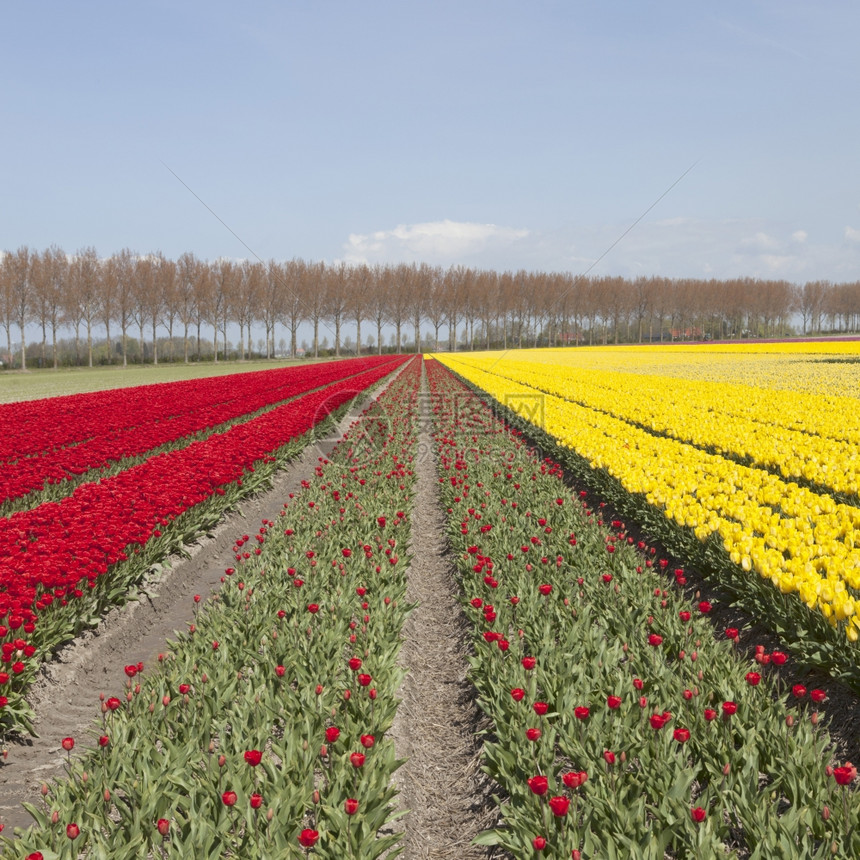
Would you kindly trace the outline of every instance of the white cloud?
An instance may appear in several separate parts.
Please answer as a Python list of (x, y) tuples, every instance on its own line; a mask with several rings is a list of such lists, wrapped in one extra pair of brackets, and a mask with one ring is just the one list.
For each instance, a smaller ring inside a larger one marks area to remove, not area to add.
[(530, 235), (528, 230), (471, 222), (458, 222), (447, 220), (408, 225), (399, 225), (392, 230), (377, 231), (369, 234), (351, 234), (344, 246), (344, 257), (347, 262), (370, 262), (422, 261), (447, 264), (503, 248), (507, 245), (521, 240)]
[(855, 280), (860, 257), (860, 230), (848, 227), (844, 236), (828, 243), (811, 241), (806, 232), (788, 224), (760, 219), (707, 220), (688, 217), (672, 217), (638, 223), (632, 230), (629, 223), (569, 224), (544, 230), (528, 230), (485, 224), (444, 221), (400, 226), (392, 230), (350, 236), (343, 249), (346, 262), (426, 262), (445, 267), (459, 263), (482, 268), (542, 271), (600, 275), (723, 278), (743, 277), (784, 279), (797, 283), (820, 279), (839, 281)]
[(771, 236), (766, 233), (759, 231), (752, 237), (742, 239), (740, 245), (744, 252), (757, 253), (763, 253), (775, 251), (780, 248), (780, 242), (775, 237)]

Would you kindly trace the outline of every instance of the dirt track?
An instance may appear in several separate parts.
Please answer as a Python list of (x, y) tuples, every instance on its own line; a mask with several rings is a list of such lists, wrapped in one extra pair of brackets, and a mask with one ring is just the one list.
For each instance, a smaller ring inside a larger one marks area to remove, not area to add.
[(405, 623), (401, 663), (409, 669), (400, 693), (402, 699), (391, 731), (398, 757), (407, 761), (393, 778), (400, 791), (401, 808), (412, 810), (403, 822), (405, 857), (414, 860), (477, 860), (488, 857), (488, 849), (470, 846), (471, 840), (483, 829), (496, 823), (497, 814), (487, 788), (489, 780), (480, 770), (477, 708), (473, 699), (474, 692), (465, 675), (468, 647), (465, 619), (455, 598), (456, 586), (447, 552), (444, 518), (439, 505), (435, 455), (428, 427), (429, 413), (427, 398), (422, 396), (421, 425), (416, 470), (417, 481), (410, 551), (413, 557), (408, 573), (407, 600), (418, 604)]

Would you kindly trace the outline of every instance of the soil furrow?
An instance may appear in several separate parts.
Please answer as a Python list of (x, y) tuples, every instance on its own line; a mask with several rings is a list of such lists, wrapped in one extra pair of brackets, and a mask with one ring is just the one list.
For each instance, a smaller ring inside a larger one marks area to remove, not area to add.
[(486, 860), (489, 850), (469, 844), (480, 831), (494, 824), (497, 816), (486, 789), (487, 778), (480, 772), (479, 756), (480, 744), (476, 735), (478, 716), (472, 687), (466, 678), (468, 645), (465, 621), (457, 600), (453, 568), (446, 556), (445, 524), (439, 501), (434, 449), (428, 425), (430, 414), (425, 382), (421, 399), (419, 450), (416, 465), (417, 484), (410, 547), (413, 558), (408, 574), (407, 599), (417, 605), (405, 624), (401, 663), (409, 670), (401, 690), (402, 699), (392, 730), (398, 757), (407, 761), (395, 775), (401, 809), (409, 811), (399, 824), (403, 829), (404, 857), (410, 860)]

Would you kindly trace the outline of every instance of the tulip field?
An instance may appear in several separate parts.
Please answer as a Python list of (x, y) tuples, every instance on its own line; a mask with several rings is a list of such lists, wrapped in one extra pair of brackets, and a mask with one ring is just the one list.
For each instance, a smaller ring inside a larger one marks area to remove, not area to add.
[[(28, 695), (44, 663), (126, 597), (153, 564), (199, 540), (240, 499), (257, 492), (358, 394), (376, 392), (359, 417), (255, 532), (234, 535), (232, 561), (213, 597), (188, 606), (188, 625), (166, 642), (158, 661), (125, 665), (88, 735), (62, 740), (62, 772), (25, 803), (34, 825), (0, 835), (0, 859), (33, 860), (68, 858), (391, 858), (404, 851), (410, 815), (397, 802), (398, 728), (404, 623), (422, 607), (406, 599), (420, 458), (431, 457), (435, 499), (446, 523), (444, 550), (463, 616), (468, 680), (480, 714), (480, 766), (491, 780), (496, 823), (455, 856), (497, 858), (847, 858), (860, 856), (860, 818), (855, 765), (838, 756), (828, 732), (830, 700), (824, 685), (785, 684), (783, 670), (815, 672), (860, 693), (860, 513), (857, 454), (860, 402), (849, 393), (853, 346), (777, 345), (593, 349), (377, 357), (0, 406), (3, 518), (0, 522), (0, 740), (10, 756), (24, 757), (34, 715)], [(714, 623), (718, 598), (690, 594), (692, 569), (771, 638), (753, 652), (740, 645), (745, 630)], [(839, 394), (820, 387), (835, 356)], [(453, 722), (461, 703), (441, 703)]]
[[(751, 386), (747, 367), (752, 356), (711, 347), (723, 376), (744, 369), (744, 382), (700, 379), (695, 364), (675, 364), (671, 375), (637, 365), (637, 359), (654, 360), (644, 349), (615, 355), (615, 367), (589, 367), (588, 354), (542, 352), (539, 358), (485, 356), (451, 357), (447, 364), (527, 420), (538, 402), (540, 428), (562, 449), (561, 456), (583, 463), (597, 488), (603, 476), (603, 492), (623, 496), (622, 507), (648, 522), (667, 544), (699, 542), (692, 554), (756, 614), (766, 614), (781, 633), (789, 634), (811, 663), (825, 665), (860, 692), (857, 642), (860, 635), (860, 505), (857, 479), (860, 399), (821, 392), (821, 362), (796, 360), (805, 353), (771, 344), (768, 364), (782, 358), (785, 377), (791, 376), (796, 390)], [(693, 361), (707, 359), (708, 346), (694, 353)]]
[[(30, 710), (24, 697), (43, 659), (82, 629), (94, 623), (106, 607), (119, 602), (148, 567), (215, 523), (223, 510), (243, 494), (263, 484), (277, 463), (295, 453), (295, 445), (320, 421), (360, 391), (388, 374), (396, 363), (366, 359), (356, 364), (337, 364), (329, 386), (317, 368), (288, 370), (270, 392), (276, 401), (288, 401), (259, 415), (260, 398), (252, 394), (239, 401), (233, 395), (234, 408), (246, 408), (245, 421), (222, 427), (230, 412), (229, 385), (257, 387), (258, 380), (215, 380), (223, 389), (211, 393), (228, 401), (219, 408), (206, 411), (223, 429), (195, 439), (193, 420), (184, 424), (185, 436), (175, 436), (175, 430), (153, 430), (153, 420), (140, 406), (145, 394), (135, 389), (76, 398), (34, 402), (31, 408), (11, 405), (2, 408), (0, 421), (12, 434), (24, 415), (33, 432), (20, 457), (4, 450), (9, 471), (22, 464), (41, 472), (46, 487), (57, 474), (53, 469), (66, 449), (93, 447), (88, 474), (106, 463), (105, 447), (97, 443), (101, 431), (126, 434), (126, 445), (113, 450), (114, 462), (129, 451), (138, 452), (173, 435), (173, 445), (120, 472), (79, 484), (65, 496), (18, 510), (0, 521), (0, 636), (3, 640), (4, 671), (0, 671), (0, 731), (30, 727)], [(169, 398), (168, 416), (156, 426), (170, 425), (170, 413), (194, 415), (182, 386)], [(121, 416), (99, 422), (99, 414), (112, 411), (111, 399)], [(40, 431), (48, 425), (57, 428), (57, 443)], [(59, 495), (68, 484), (58, 483), (52, 487)], [(196, 426), (203, 418), (200, 402), (197, 409)]]

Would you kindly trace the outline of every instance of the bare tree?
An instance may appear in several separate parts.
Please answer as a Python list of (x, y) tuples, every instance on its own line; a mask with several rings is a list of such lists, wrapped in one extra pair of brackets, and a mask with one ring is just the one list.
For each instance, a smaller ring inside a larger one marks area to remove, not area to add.
[[(178, 259), (176, 265), (176, 314), (183, 327), (183, 360), (185, 364), (189, 364), (189, 330), (197, 318), (197, 304), (198, 296), (197, 281), (202, 277), (204, 265), (193, 253), (185, 252)], [(199, 341), (198, 343), (198, 359), (199, 357)], [(199, 340), (199, 326), (198, 328), (198, 342)]]
[(326, 274), (326, 266), (321, 262), (308, 265), (304, 273), (302, 294), (307, 317), (313, 326), (313, 350), (314, 358), (319, 358), (319, 324), (324, 320), (326, 312), (325, 282)]
[(434, 329), (434, 352), (439, 352), (439, 335), (446, 318), (443, 288), (444, 274), (441, 268), (437, 266), (429, 269), (428, 273), (427, 291), (424, 298), (422, 313)]
[(285, 285), (283, 281), (282, 270), (273, 259), (264, 268), (259, 301), (260, 318), (263, 323), (265, 331), (265, 353), (267, 359), (273, 358), (275, 351), (274, 345), (275, 327), (284, 310), (284, 293)]
[(356, 325), (356, 355), (360, 356), (362, 344), (361, 335), (361, 324), (368, 314), (368, 308), (373, 286), (373, 275), (366, 264), (361, 264), (351, 269), (348, 284), (348, 312), (354, 320)]
[(20, 246), (11, 258), (12, 278), (11, 288), (15, 319), (21, 335), (21, 369), (26, 371), (26, 327), (32, 315), (33, 290), (31, 277), (32, 261), (30, 251), (27, 246)]
[(349, 269), (343, 261), (339, 265), (327, 267), (323, 281), (323, 296), (325, 317), (332, 322), (334, 329), (335, 356), (340, 358), (341, 329), (348, 307)]
[(174, 261), (165, 258), (159, 252), (159, 261), (156, 271), (157, 285), (157, 291), (161, 299), (161, 314), (160, 321), (167, 327), (169, 357), (172, 362), (175, 356), (173, 338), (175, 324), (180, 314), (180, 309), (182, 301), (177, 274), (177, 265)]
[(244, 361), (246, 357), (245, 350), (245, 333), (247, 329), (248, 354), (252, 348), (251, 326), (262, 289), (263, 270), (261, 264), (246, 260), (236, 267), (231, 294), (228, 300), (232, 313), (232, 319), (239, 325), (239, 361)]
[(135, 255), (130, 249), (126, 248), (108, 258), (103, 265), (103, 281), (105, 285), (105, 291), (112, 294), (113, 313), (110, 318), (119, 323), (121, 340), (122, 367), (126, 367), (128, 360), (128, 331), (133, 321), (134, 299), (134, 281)]
[[(196, 330), (196, 357), (198, 361), (201, 359), (202, 327), (204, 323), (209, 323), (214, 314), (213, 308), (214, 304), (214, 284), (213, 267), (207, 263), (201, 263), (198, 276), (194, 282), (194, 302), (193, 319)], [(213, 340), (217, 339), (213, 335)]]
[(41, 254), (41, 263), (38, 269), (39, 275), (36, 282), (36, 288), (39, 320), (43, 330), (43, 345), (45, 340), (45, 329), (50, 325), (52, 336), (52, 358), (54, 370), (58, 367), (59, 359), (57, 336), (62, 324), (63, 300), (67, 287), (69, 267), (69, 261), (66, 253), (55, 244)]
[(15, 307), (13, 286), (14, 282), (14, 262), (13, 255), (9, 252), (2, 252), (2, 259), (0, 259), (0, 313), (2, 313), (2, 322), (6, 332), (7, 348), (7, 354), (9, 362), (13, 361), (12, 336), (12, 329), (15, 322)]
[(67, 317), (75, 325), (76, 358), (78, 358), (79, 329), (81, 324), (85, 325), (86, 333), (88, 366), (93, 367), (93, 328), (99, 320), (101, 300), (101, 264), (95, 248), (88, 246), (77, 251), (70, 263), (69, 289), (66, 296), (65, 308)]
[(820, 328), (819, 321), (827, 293), (832, 289), (829, 281), (812, 281), (806, 283), (801, 287), (797, 285), (794, 289), (794, 307), (801, 316), (802, 321), (803, 333), (807, 333), (809, 329), (816, 330)]
[(295, 358), (298, 350), (297, 331), (302, 322), (308, 319), (304, 294), (307, 284), (307, 265), (302, 259), (294, 259), (278, 267), (282, 289), (282, 318), (290, 334), (290, 356)]
[(386, 269), (379, 264), (375, 264), (371, 270), (372, 276), (372, 284), (369, 302), (369, 317), (376, 324), (377, 336), (377, 354), (382, 355), (383, 337), (382, 331), (383, 327), (389, 320), (388, 293), (389, 284), (386, 274)]

